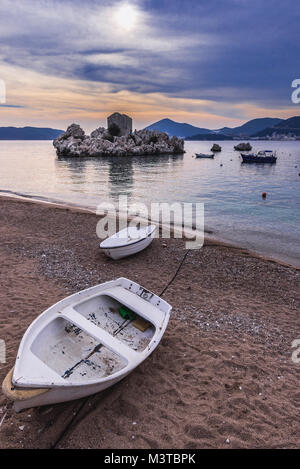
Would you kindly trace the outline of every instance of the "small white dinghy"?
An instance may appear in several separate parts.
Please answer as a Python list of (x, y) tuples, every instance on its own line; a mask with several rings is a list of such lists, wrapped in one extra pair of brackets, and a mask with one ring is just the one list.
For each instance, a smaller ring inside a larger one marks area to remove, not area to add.
[(106, 255), (116, 260), (132, 255), (139, 252), (143, 250), (150, 245), (153, 240), (156, 229), (156, 225), (150, 225), (145, 227), (128, 227), (122, 230), (100, 243), (100, 249), (103, 250)]
[(119, 279), (101, 284), (67, 297), (44, 312), (30, 325), (21, 342), (14, 368), (6, 377), (2, 386), (4, 394), (14, 402), (15, 412), (28, 408), (78, 399), (101, 391), (113, 385), (125, 377), (148, 357), (158, 345), (166, 329), (172, 308), (168, 303), (136, 283), (124, 278)]

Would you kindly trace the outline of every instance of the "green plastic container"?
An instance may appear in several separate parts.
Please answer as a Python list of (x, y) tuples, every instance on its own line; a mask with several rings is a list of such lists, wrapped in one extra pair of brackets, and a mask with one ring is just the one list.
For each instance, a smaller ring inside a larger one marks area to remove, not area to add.
[(125, 319), (133, 320), (136, 319), (137, 315), (132, 311), (124, 306), (123, 306), (119, 308), (119, 312), (121, 316)]

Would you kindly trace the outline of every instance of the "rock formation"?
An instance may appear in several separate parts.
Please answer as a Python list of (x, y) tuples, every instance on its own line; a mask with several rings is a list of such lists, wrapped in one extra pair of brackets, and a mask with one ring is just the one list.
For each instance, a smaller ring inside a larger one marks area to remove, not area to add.
[(221, 152), (222, 149), (220, 145), (216, 144), (213, 144), (212, 148), (211, 149), (212, 152)]
[(142, 130), (136, 131), (124, 136), (115, 136), (111, 130), (100, 127), (93, 131), (88, 137), (78, 124), (73, 124), (68, 127), (66, 132), (53, 141), (53, 144), (56, 149), (58, 156), (71, 157), (77, 157), (118, 156), (124, 156), (166, 154), (177, 154), (184, 153), (184, 140), (176, 137), (171, 138), (165, 133), (156, 131)]
[(235, 146), (234, 147), (235, 150), (240, 151), (251, 151), (252, 149), (252, 145), (251, 147), (250, 143), (241, 143)]

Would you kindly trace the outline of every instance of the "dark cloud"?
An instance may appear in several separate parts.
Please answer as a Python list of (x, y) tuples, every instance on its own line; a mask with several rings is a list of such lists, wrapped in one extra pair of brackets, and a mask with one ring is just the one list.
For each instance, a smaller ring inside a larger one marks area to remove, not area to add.
[[(3, 62), (33, 69), (43, 73), (83, 80), (99, 81), (111, 84), (112, 91), (127, 90), (141, 93), (158, 92), (177, 97), (204, 99), (226, 102), (251, 102), (255, 104), (275, 107), (290, 105), (291, 81), (300, 75), (300, 53), (299, 34), (300, 4), (293, 0), (281, 2), (273, 0), (258, 1), (234, 0), (223, 1), (175, 0), (155, 0), (127, 1), (141, 11), (146, 27), (124, 34), (123, 39), (118, 38), (116, 29), (107, 26), (111, 11), (121, 2), (98, 2), (90, 0), (83, 3), (76, 1), (24, 1), (13, 11), (8, 1), (3, 0), (2, 13), (0, 20), (5, 28), (0, 27), (1, 53)], [(25, 23), (28, 15), (29, 27)]]

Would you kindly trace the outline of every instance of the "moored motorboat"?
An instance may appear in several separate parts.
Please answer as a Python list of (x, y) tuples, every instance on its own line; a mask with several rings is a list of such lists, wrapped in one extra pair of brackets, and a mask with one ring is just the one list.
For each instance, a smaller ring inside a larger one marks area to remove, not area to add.
[(14, 408), (17, 412), (23, 409), (73, 400), (94, 394), (107, 388), (121, 380), (146, 359), (158, 345), (166, 329), (170, 317), (171, 305), (136, 283), (124, 278), (119, 279), (101, 284), (75, 294), (62, 300), (41, 314), (28, 328), (21, 342), (14, 367), (4, 380), (2, 388), (5, 395), (14, 402)]
[(276, 155), (275, 154), (272, 150), (266, 150), (264, 151), (260, 151), (256, 153), (252, 154), (247, 154), (241, 153), (242, 161), (244, 163), (255, 163), (266, 164), (264, 163), (272, 164), (276, 163), (277, 159)]
[(212, 158), (210, 159), (214, 158), (214, 156), (216, 155), (212, 154), (197, 153), (195, 154), (196, 158)]
[(150, 245), (153, 240), (155, 233), (156, 229), (156, 225), (150, 225), (145, 227), (128, 227), (111, 236), (100, 243), (100, 249), (108, 256), (114, 259), (120, 259), (137, 253), (143, 250)]

